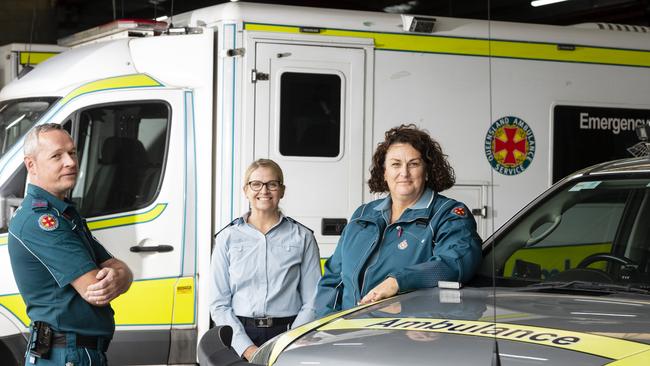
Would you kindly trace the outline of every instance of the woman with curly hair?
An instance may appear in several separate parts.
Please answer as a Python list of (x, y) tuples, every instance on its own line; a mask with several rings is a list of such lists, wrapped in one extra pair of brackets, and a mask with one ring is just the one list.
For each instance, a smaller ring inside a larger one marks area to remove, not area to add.
[(379, 144), (373, 156), (369, 187), (371, 192), (381, 193), (388, 192), (388, 196), (363, 205), (356, 210), (344, 230), (334, 253), (325, 264), (325, 272), (318, 285), (316, 304), (318, 315), (322, 316), (332, 312), (390, 297), (398, 293), (421, 288), (436, 287), (439, 281), (467, 282), (473, 275), (481, 261), (481, 240), (476, 231), (476, 223), (468, 208), (462, 203), (446, 197), (438, 193), (453, 186), (455, 182), (454, 172), (440, 146), (428, 133), (411, 124), (393, 128), (386, 132), (384, 141)]

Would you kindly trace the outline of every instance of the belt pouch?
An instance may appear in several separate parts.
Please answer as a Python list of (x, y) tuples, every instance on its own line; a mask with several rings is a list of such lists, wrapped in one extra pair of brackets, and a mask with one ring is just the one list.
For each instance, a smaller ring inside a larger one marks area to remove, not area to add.
[(53, 332), (49, 324), (39, 321), (34, 321), (32, 328), (29, 350), (30, 355), (36, 358), (49, 359), (50, 352), (52, 344), (52, 336)]

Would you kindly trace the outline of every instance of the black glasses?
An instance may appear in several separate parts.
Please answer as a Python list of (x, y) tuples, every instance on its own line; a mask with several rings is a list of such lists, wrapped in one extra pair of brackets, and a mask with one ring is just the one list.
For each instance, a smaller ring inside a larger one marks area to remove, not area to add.
[(277, 180), (273, 180), (266, 182), (264, 182), (255, 180), (253, 181), (248, 182), (248, 186), (254, 191), (258, 191), (262, 190), (262, 189), (265, 185), (269, 191), (276, 191), (283, 185)]

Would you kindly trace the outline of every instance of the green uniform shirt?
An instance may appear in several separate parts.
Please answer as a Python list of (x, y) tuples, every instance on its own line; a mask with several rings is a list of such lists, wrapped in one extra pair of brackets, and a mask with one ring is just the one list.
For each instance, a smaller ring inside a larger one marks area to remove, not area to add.
[(73, 203), (60, 200), (41, 188), (30, 184), (28, 188), (26, 197), (10, 222), (9, 229), (8, 248), (15, 280), (27, 307), (27, 313), (31, 320), (47, 322), (58, 332), (73, 332), (84, 335), (112, 337), (114, 330), (113, 310), (110, 305), (101, 307), (94, 306), (85, 301), (72, 286), (71, 282), (91, 270), (100, 268), (100, 264), (112, 257), (92, 235), (86, 224), (77, 211)]

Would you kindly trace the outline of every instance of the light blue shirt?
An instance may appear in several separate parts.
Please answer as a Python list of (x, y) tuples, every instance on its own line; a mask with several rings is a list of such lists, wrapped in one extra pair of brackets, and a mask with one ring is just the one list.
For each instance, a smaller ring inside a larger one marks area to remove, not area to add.
[(264, 235), (254, 227), (246, 222), (250, 212), (233, 222), (216, 236), (211, 265), (210, 294), (210, 306), (212, 318), (216, 325), (230, 325), (233, 329), (232, 347), (240, 355), (253, 343), (247, 335), (237, 316), (252, 317), (287, 317), (297, 315), (292, 327), (300, 325), (315, 319), (314, 300), (317, 284), (320, 278), (319, 250), (312, 232), (292, 219), (281, 215), (279, 222)]

